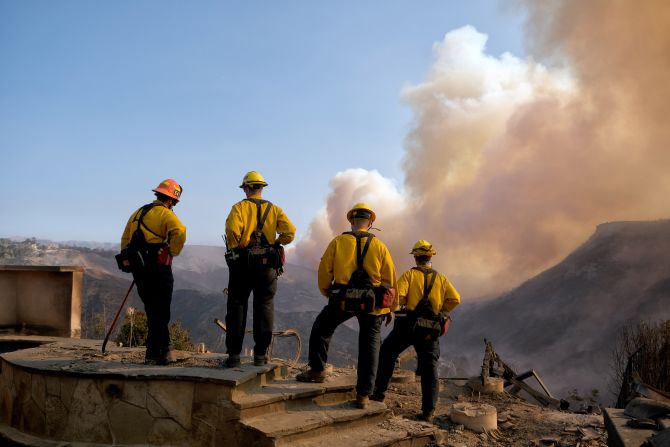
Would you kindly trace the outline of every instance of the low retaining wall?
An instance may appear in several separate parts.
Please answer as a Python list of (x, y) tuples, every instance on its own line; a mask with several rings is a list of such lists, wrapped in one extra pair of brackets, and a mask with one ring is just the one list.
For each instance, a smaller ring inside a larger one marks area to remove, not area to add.
[[(237, 445), (240, 409), (234, 406), (232, 398), (240, 384), (237, 378), (228, 378), (234, 372), (217, 369), (137, 366), (98, 359), (99, 354), (87, 354), (99, 350), (99, 342), (81, 340), (75, 344), (65, 342), (53, 352), (41, 347), (0, 354), (0, 425), (57, 445), (63, 442), (82, 442), (92, 445), (171, 445), (210, 446)], [(88, 358), (75, 361), (68, 357), (67, 352), (86, 351)], [(247, 372), (247, 376), (257, 377), (256, 372)]]

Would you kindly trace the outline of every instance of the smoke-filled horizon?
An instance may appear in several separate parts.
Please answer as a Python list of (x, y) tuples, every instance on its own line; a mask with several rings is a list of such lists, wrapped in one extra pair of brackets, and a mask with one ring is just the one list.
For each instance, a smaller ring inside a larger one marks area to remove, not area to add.
[(308, 235), (296, 247), (298, 261), (314, 267), (332, 236), (348, 229), (345, 213), (355, 202), (368, 202), (378, 214), (379, 237), (389, 246), (400, 272), (411, 265), (410, 247), (418, 238), (430, 240), (438, 250), (433, 266), (447, 274), (464, 295), (472, 297), (503, 292), (560, 260), (591, 234), (597, 224), (608, 221), (663, 218), (668, 215), (666, 197), (670, 196), (670, 149), (670, 127), (664, 122), (670, 109), (667, 80), (670, 76), (670, 10), (662, 0), (639, 3), (602, 0), (589, 2), (567, 1), (559, 2), (528, 2), (527, 43), (533, 55), (524, 60), (507, 53), (497, 57), (486, 54), (486, 35), (468, 26), (449, 32), (442, 41), (434, 44), (435, 59), (422, 83), (406, 87), (400, 95), (413, 112), (413, 121), (405, 142), (404, 183), (401, 187), (377, 172), (354, 168), (334, 175), (325, 207), (311, 222)]

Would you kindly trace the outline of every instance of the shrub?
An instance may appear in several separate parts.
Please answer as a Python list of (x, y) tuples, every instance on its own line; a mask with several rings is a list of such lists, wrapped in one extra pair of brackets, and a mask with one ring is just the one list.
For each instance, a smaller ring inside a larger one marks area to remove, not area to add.
[[(146, 340), (148, 333), (147, 317), (145, 313), (137, 310), (133, 312), (127, 312), (125, 316), (124, 323), (120, 329), (115, 340), (125, 346), (146, 346)], [(179, 320), (175, 320), (169, 326), (170, 338), (174, 349), (178, 350), (193, 351), (194, 347), (190, 340), (190, 335), (187, 329), (184, 328)], [(132, 321), (132, 345), (130, 342), (131, 326)]]

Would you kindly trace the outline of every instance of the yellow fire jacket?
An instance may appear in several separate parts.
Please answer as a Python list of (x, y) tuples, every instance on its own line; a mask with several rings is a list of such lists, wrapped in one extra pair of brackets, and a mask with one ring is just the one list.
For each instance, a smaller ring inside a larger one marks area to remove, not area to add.
[[(401, 276), (398, 281), (398, 293), (400, 304), (406, 306), (408, 310), (413, 310), (423, 298), (424, 292), (424, 273), (415, 269), (410, 269)], [(428, 297), (434, 313), (444, 312), (448, 312), (454, 309), (460, 302), (460, 296), (447, 277), (438, 272), (435, 281)]]
[[(257, 208), (256, 204), (248, 200), (243, 200), (234, 204), (226, 220), (225, 229), (228, 247), (230, 249), (247, 247), (251, 237), (257, 226)], [(276, 241), (285, 246), (294, 240), (296, 228), (286, 215), (282, 209), (276, 205), (272, 204), (266, 219), (262, 230), (269, 243), (273, 245)], [(267, 203), (261, 204), (261, 217), (265, 212), (266, 208), (271, 205)], [(257, 199), (261, 199), (260, 195), (251, 197)]]
[[(335, 237), (327, 247), (320, 261), (318, 272), (318, 285), (322, 295), (327, 296), (328, 290), (333, 283), (347, 284), (352, 274), (357, 267), (356, 258), (356, 238), (349, 234), (342, 234)], [(396, 273), (394, 264), (389, 251), (383, 242), (374, 236), (363, 262), (363, 267), (370, 277), (373, 286), (378, 286), (383, 283), (397, 289)], [(399, 307), (398, 298), (396, 293), (396, 301), (391, 308), (375, 309), (372, 313), (378, 315), (385, 314)], [(362, 248), (365, 244), (366, 238), (361, 239)]]
[[(148, 243), (160, 243), (167, 242), (169, 245), (170, 254), (175, 257), (181, 252), (186, 240), (186, 228), (171, 209), (167, 208), (159, 199), (154, 201), (155, 206), (147, 212), (143, 219), (143, 225), (141, 229)], [(126, 248), (139, 223), (141, 207), (131, 215), (124, 230), (121, 240), (121, 249)], [(151, 232), (144, 228), (144, 225), (149, 228)]]

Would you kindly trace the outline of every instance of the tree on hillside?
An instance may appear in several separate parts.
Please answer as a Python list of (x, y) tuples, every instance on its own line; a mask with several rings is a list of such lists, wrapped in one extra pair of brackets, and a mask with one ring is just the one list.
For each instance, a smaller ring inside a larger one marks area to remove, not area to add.
[(123, 324), (119, 330), (115, 340), (125, 346), (137, 347), (138, 346), (146, 346), (146, 342), (148, 331), (147, 318), (145, 313), (137, 310), (135, 308), (129, 307), (125, 315)]
[[(146, 346), (146, 340), (148, 332), (147, 318), (145, 313), (133, 308), (129, 308), (124, 318), (124, 322), (119, 331), (115, 339), (117, 343), (121, 343), (125, 346), (130, 346), (134, 347), (141, 346)], [(170, 338), (174, 349), (178, 350), (193, 351), (195, 346), (191, 343), (189, 331), (184, 328), (179, 320), (175, 320), (169, 326)]]
[(632, 377), (636, 372), (644, 383), (658, 389), (670, 392), (670, 344), (670, 320), (658, 322), (641, 322), (636, 325), (631, 325), (623, 327), (620, 332), (613, 353), (613, 392), (618, 395), (616, 407), (623, 408), (633, 396), (632, 385)]
[(184, 328), (179, 320), (175, 320), (169, 325), (170, 338), (172, 342), (174, 349), (188, 351), (194, 351), (195, 349), (190, 339), (190, 335), (188, 331)]
[(97, 313), (93, 318), (93, 339), (103, 339), (106, 334), (105, 323), (103, 315)]

